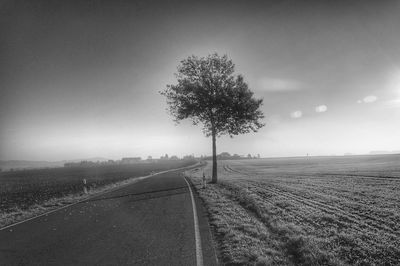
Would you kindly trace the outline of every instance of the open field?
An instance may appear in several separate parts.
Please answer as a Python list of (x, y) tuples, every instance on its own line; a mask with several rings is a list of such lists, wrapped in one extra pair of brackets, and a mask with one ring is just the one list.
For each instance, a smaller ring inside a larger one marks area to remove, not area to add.
[[(400, 155), (377, 155), (371, 156), (280, 158), (273, 159), (220, 161), (218, 170), (221, 183), (216, 185), (210, 184), (206, 190), (200, 189), (197, 191), (206, 203), (223, 262), (235, 264), (252, 264), (257, 262), (262, 265), (276, 264), (321, 265), (400, 265)], [(189, 173), (197, 184), (202, 170)], [(211, 162), (205, 169), (206, 175), (211, 176)]]
[(78, 167), (28, 170), (0, 173), (0, 213), (4, 213), (19, 209), (23, 210), (28, 208), (33, 205), (42, 203), (49, 200), (83, 192), (83, 185), (82, 180), (86, 178), (88, 190), (92, 189), (131, 178), (147, 175), (154, 172), (176, 168), (187, 166), (195, 162), (194, 161), (169, 161), (154, 163), (140, 163), (128, 165), (116, 165), (89, 167)]

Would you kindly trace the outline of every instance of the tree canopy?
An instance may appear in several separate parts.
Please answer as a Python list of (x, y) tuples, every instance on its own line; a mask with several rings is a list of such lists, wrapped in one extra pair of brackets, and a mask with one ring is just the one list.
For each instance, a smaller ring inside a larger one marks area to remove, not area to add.
[[(260, 121), (264, 116), (260, 108), (262, 104), (263, 100), (254, 98), (253, 93), (244, 80), (243, 76), (234, 74), (235, 66), (232, 61), (226, 55), (220, 56), (215, 53), (205, 57), (191, 56), (181, 61), (176, 74), (177, 84), (167, 86), (165, 90), (160, 93), (167, 97), (168, 108), (175, 121), (179, 123), (180, 120), (189, 119), (196, 125), (202, 123), (204, 135), (213, 137), (213, 158), (215, 153), (215, 138), (224, 135), (232, 136), (256, 131), (265, 125)], [(213, 168), (213, 181), (215, 176), (216, 182), (216, 167), (214, 174), (214, 165)], [(213, 163), (216, 166), (216, 158)]]

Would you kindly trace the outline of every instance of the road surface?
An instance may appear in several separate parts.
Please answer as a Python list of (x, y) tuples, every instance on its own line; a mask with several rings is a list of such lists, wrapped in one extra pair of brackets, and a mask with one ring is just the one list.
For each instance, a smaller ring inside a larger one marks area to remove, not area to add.
[[(187, 184), (179, 171), (175, 171), (154, 176), (114, 191), (96, 197), (89, 200), (0, 231), (0, 265), (197, 265), (194, 218), (191, 195)], [(202, 251), (204, 265), (216, 265), (216, 260), (211, 241), (205, 212), (199, 200), (195, 197)]]

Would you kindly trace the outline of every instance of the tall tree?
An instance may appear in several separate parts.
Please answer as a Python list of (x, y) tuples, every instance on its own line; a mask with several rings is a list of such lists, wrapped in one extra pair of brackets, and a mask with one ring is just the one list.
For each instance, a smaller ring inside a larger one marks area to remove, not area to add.
[(167, 85), (166, 89), (160, 92), (166, 97), (169, 111), (178, 124), (180, 120), (187, 119), (191, 119), (194, 125), (201, 123), (203, 126), (203, 133), (207, 136), (212, 136), (212, 142), (213, 166), (212, 175), (212, 182), (217, 183), (217, 177), (216, 138), (222, 135), (227, 135), (232, 136), (252, 132), (255, 132), (265, 125), (260, 121), (264, 116), (260, 108), (262, 104), (263, 100), (254, 98), (253, 93), (248, 87), (242, 76), (234, 74), (234, 64), (226, 55), (220, 56), (215, 53), (204, 57), (191, 56), (181, 61), (176, 74), (177, 84), (173, 85)]

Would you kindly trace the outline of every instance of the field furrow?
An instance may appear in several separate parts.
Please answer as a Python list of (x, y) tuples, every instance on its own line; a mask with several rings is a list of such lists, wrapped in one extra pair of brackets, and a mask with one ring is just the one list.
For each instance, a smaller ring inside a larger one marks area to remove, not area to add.
[(325, 213), (332, 215), (336, 215), (339, 217), (339, 221), (344, 221), (353, 223), (356, 228), (367, 228), (377, 233), (380, 229), (386, 233), (389, 232), (394, 236), (400, 236), (400, 232), (393, 229), (385, 225), (385, 221), (376, 218), (372, 216), (362, 215), (346, 211), (336, 206), (331, 205), (308, 198), (299, 196), (290, 192), (284, 190), (261, 184), (256, 184), (258, 185), (254, 185), (254, 191), (258, 192), (260, 190), (266, 191), (275, 195), (283, 197), (285, 199), (290, 199), (297, 202), (301, 204), (307, 205), (315, 210), (319, 210)]

